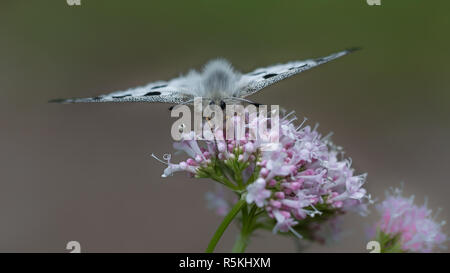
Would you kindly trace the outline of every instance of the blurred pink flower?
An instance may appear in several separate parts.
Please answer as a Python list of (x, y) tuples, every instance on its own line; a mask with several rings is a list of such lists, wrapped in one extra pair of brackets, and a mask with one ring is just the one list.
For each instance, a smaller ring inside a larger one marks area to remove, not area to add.
[(384, 233), (393, 236), (399, 236), (401, 246), (404, 251), (419, 252), (430, 252), (436, 247), (442, 246), (447, 239), (446, 235), (442, 232), (441, 227), (445, 222), (437, 223), (432, 216), (432, 212), (426, 205), (418, 206), (414, 205), (414, 195), (408, 198), (402, 197), (401, 190), (395, 189), (392, 193), (388, 193), (386, 199), (381, 203), (377, 205), (377, 209), (381, 215), (381, 219), (375, 226)]
[(216, 187), (215, 191), (209, 191), (205, 194), (205, 198), (207, 202), (207, 207), (212, 210), (218, 215), (220, 216), (224, 216), (228, 213), (230, 209), (230, 205), (228, 201), (226, 199), (226, 194), (224, 190), (220, 185), (216, 185)]

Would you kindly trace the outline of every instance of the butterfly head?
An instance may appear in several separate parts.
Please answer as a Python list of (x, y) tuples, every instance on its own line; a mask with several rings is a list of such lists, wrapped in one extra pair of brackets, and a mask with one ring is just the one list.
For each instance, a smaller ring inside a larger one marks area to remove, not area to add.
[(216, 105), (221, 106), (219, 107), (223, 110), (225, 110), (226, 106), (226, 104), (224, 100), (220, 99), (212, 99), (209, 103), (209, 105)]

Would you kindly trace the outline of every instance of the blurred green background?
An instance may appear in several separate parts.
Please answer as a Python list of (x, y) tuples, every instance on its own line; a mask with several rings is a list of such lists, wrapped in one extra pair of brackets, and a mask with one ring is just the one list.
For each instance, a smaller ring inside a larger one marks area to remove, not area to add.
[[(415, 194), (420, 205), (427, 196), (430, 207), (444, 209), (440, 217), (448, 220), (450, 203), (449, 195), (450, 79), (449, 1), (381, 0), (381, 6), (368, 6), (365, 0), (339, 1), (311, 0), (306, 1), (232, 0), (147, 1), (81, 0), (81, 6), (68, 6), (65, 0), (42, 1), (4, 0), (0, 3), (0, 210), (0, 251), (64, 252), (67, 241), (78, 240), (84, 252), (148, 252), (203, 251), (221, 219), (205, 208), (204, 193), (214, 188), (211, 182), (192, 180), (180, 174), (163, 180), (160, 176), (164, 166), (149, 157), (151, 152), (161, 155), (172, 150), (169, 134), (172, 121), (165, 104), (102, 104), (64, 105), (46, 104), (52, 98), (90, 96), (172, 78), (193, 68), (200, 69), (205, 62), (214, 57), (226, 57), (242, 72), (276, 63), (322, 56), (353, 46), (363, 46), (363, 50), (269, 87), (251, 99), (266, 104), (278, 104), (309, 118), (310, 123), (320, 122), (319, 130), (324, 133), (334, 132), (334, 141), (344, 147), (358, 172), (368, 172), (368, 190), (381, 201), (385, 189), (404, 181), (406, 194)], [(365, 224), (370, 224), (377, 216), (374, 211), (367, 219), (348, 215), (346, 227), (351, 234), (334, 246), (313, 245), (308, 252), (340, 251), (366, 252)], [(254, 252), (295, 251), (294, 243), (283, 237), (261, 232), (247, 249)], [(219, 244), (219, 251), (228, 251), (234, 242), (235, 230), (230, 229)]]

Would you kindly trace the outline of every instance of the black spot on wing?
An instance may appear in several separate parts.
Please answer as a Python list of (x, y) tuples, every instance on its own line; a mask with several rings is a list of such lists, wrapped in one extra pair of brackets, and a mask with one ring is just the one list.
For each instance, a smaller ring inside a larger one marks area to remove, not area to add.
[(154, 96), (161, 95), (161, 92), (153, 91), (151, 92), (149, 92), (144, 95), (145, 96)]
[(291, 70), (301, 68), (308, 66), (308, 64), (302, 64), (304, 65), (293, 67), (291, 67), (287, 70)]
[(112, 96), (112, 98), (117, 99), (123, 98), (126, 97), (131, 96), (131, 94), (125, 94), (127, 95), (116, 96)]
[(327, 60), (324, 58), (318, 58), (314, 60), (315, 62), (319, 63)]
[(267, 79), (275, 76), (279, 74), (273, 73), (269, 73), (271, 74), (267, 74), (262, 77), (265, 79)]
[(93, 97), (92, 100), (100, 100), (103, 98), (100, 96), (95, 96), (97, 97)]
[(152, 90), (155, 89), (166, 87), (167, 87), (167, 84), (165, 84), (161, 85), (155, 86), (151, 88)]

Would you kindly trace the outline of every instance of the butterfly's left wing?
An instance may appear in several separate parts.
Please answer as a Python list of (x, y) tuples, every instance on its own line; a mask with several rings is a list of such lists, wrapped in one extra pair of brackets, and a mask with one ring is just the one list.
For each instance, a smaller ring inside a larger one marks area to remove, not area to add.
[(176, 104), (186, 102), (193, 98), (191, 91), (188, 86), (177, 84), (173, 80), (169, 82), (161, 81), (151, 83), (144, 86), (133, 88), (123, 91), (118, 91), (93, 97), (64, 99), (58, 99), (52, 100), (49, 102), (68, 103), (85, 103), (108, 102), (151, 102), (174, 103)]
[(245, 97), (251, 95), (264, 88), (284, 79), (330, 61), (346, 55), (358, 49), (359, 48), (353, 48), (338, 52), (322, 58), (291, 62), (284, 64), (275, 65), (264, 68), (259, 68), (247, 74), (243, 74), (238, 84), (239, 92), (239, 97)]

